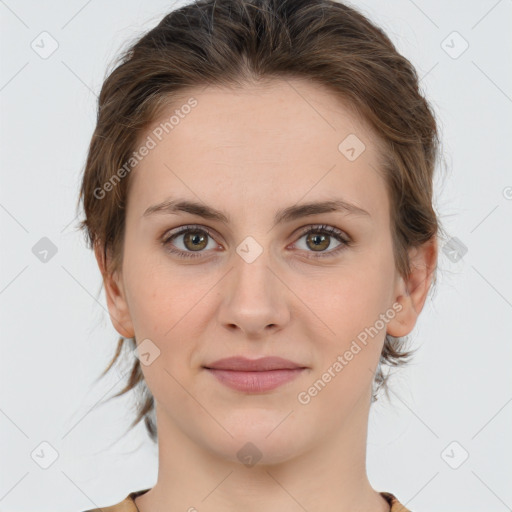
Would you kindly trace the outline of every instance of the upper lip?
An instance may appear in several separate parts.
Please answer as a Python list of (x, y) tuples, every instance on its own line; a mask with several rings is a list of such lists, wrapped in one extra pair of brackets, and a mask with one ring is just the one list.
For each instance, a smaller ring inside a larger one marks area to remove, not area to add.
[(204, 366), (205, 368), (223, 370), (246, 371), (265, 371), (281, 369), (293, 369), (304, 368), (306, 367), (289, 360), (279, 357), (265, 357), (257, 359), (250, 359), (243, 357), (230, 357), (218, 360), (210, 364)]

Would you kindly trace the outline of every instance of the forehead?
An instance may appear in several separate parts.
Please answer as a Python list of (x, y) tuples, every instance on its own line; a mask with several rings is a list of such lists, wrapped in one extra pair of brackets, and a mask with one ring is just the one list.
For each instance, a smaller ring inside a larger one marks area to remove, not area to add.
[(338, 188), (344, 197), (350, 196), (354, 203), (377, 201), (383, 190), (383, 181), (378, 170), (380, 154), (375, 137), (369, 128), (349, 105), (323, 86), (304, 80), (282, 79), (240, 87), (197, 87), (181, 91), (139, 137), (138, 148), (151, 139), (154, 146), (132, 171), (132, 191), (136, 196), (130, 200), (139, 210), (178, 191), (180, 196), (197, 197), (219, 207), (219, 193), (224, 202), (239, 200), (259, 202), (264, 198), (274, 198), (278, 190), (283, 203), (296, 203), (307, 193), (307, 200)]
[[(224, 141), (232, 140), (247, 144), (246, 150), (254, 144), (248, 144), (254, 135), (269, 135), (265, 141), (259, 138), (258, 142), (278, 147), (289, 133), (289, 139), (301, 137), (301, 143), (305, 142), (318, 143), (318, 139), (331, 135), (325, 143), (336, 142), (346, 134), (353, 133), (373, 145), (379, 142), (364, 119), (358, 115), (350, 102), (343, 100), (340, 96), (324, 86), (310, 80), (294, 78), (292, 79), (269, 79), (255, 84), (194, 87), (179, 91), (168, 103), (160, 108), (156, 117), (139, 137), (139, 141), (156, 130), (158, 139), (168, 139), (171, 134), (176, 141), (180, 137), (199, 142)], [(280, 134), (279, 139), (272, 139), (271, 134)]]

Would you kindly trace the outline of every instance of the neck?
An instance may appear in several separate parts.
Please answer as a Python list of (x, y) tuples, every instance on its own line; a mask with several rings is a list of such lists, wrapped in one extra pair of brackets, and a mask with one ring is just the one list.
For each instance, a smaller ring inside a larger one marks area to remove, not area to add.
[(365, 395), (342, 426), (329, 438), (321, 439), (307, 450), (278, 463), (256, 464), (250, 467), (218, 455), (188, 436), (157, 406), (157, 421), (159, 444), (159, 467), (157, 483), (151, 490), (136, 499), (136, 505), (140, 512), (159, 512), (179, 510), (194, 512), (221, 512), (243, 510), (249, 512), (274, 512), (306, 510), (310, 512), (329, 510), (340, 512), (388, 512), (390, 508), (386, 500), (370, 486), (366, 472), (366, 447), (369, 404)]

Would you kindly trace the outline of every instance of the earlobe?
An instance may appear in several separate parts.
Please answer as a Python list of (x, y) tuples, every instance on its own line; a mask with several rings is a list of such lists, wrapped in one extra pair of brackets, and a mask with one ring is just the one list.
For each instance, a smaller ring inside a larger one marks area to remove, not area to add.
[(108, 267), (105, 261), (101, 246), (97, 243), (94, 248), (95, 256), (102, 275), (108, 309), (112, 324), (119, 334), (126, 338), (130, 338), (134, 337), (134, 331), (132, 323), (120, 273), (110, 273), (106, 271)]
[(438, 248), (436, 235), (429, 240), (420, 246), (413, 248), (409, 251), (410, 269), (411, 269), (409, 274), (406, 279), (399, 275), (395, 293), (395, 302), (400, 305), (400, 310), (392, 321), (388, 322), (387, 333), (393, 336), (398, 337), (406, 336), (412, 331), (423, 308), (430, 288), (432, 283), (437, 264)]

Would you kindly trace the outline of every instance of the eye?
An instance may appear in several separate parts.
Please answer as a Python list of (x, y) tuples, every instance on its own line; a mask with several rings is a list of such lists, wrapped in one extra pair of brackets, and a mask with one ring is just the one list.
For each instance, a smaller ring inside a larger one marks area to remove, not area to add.
[[(208, 238), (211, 242), (210, 250), (218, 247), (213, 238), (213, 234), (208, 228), (191, 225), (183, 226), (172, 232), (167, 236), (164, 235), (162, 242), (167, 251), (182, 258), (193, 258), (202, 257), (209, 244)], [(331, 256), (336, 255), (346, 247), (351, 245), (351, 240), (340, 230), (331, 226), (325, 225), (318, 226), (309, 226), (303, 229), (299, 240), (306, 237), (306, 252), (318, 253), (306, 257), (315, 258)], [(328, 251), (325, 250), (330, 247), (332, 238), (336, 239), (339, 244), (335, 249)], [(173, 242), (183, 237), (177, 248)]]
[[(206, 228), (195, 226), (183, 226), (174, 231), (170, 236), (164, 237), (162, 243), (166, 248), (167, 251), (183, 258), (194, 258), (202, 256), (203, 249), (208, 248), (208, 237), (213, 241), (212, 233)], [(178, 248), (178, 250), (174, 248), (171, 242), (183, 236), (181, 244), (183, 249)], [(215, 247), (210, 247), (210, 249), (214, 248), (218, 245), (215, 243), (211, 244)]]
[[(305, 244), (307, 253), (308, 252), (318, 253), (308, 257), (316, 258), (332, 256), (336, 255), (348, 246), (351, 246), (351, 240), (340, 230), (331, 226), (325, 225), (317, 226), (307, 227), (302, 232), (300, 239), (306, 237)], [(340, 244), (332, 250), (328, 251), (325, 250), (330, 247), (332, 238), (335, 238)], [(307, 250), (313, 248), (312, 252)]]

